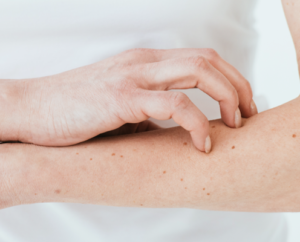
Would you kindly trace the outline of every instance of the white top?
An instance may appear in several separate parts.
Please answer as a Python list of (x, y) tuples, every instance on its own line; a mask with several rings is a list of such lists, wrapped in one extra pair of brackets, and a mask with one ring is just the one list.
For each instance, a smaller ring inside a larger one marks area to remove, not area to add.
[[(125, 50), (138, 47), (157, 48), (202, 48), (207, 47), (216, 49), (222, 57), (234, 66), (251, 81), (252, 63), (257, 37), (252, 27), (253, 22), (252, 13), (255, 4), (255, 0), (187, 0), (183, 1), (169, 0), (45, 0), (0, 0), (0, 78), (25, 78), (51, 75), (81, 66), (96, 62)], [(286, 232), (285, 221), (281, 214), (261, 213), (220, 212), (185, 209), (160, 209), (111, 207), (91, 205), (50, 203), (26, 205), (0, 210), (0, 241), (11, 242), (64, 242), (68, 241), (109, 242), (125, 241), (136, 242), (190, 242), (194, 241), (209, 242), (254, 242), (285, 242)], [(220, 113), (217, 103), (197, 89), (184, 91), (209, 119), (220, 118)], [(162, 124), (169, 127), (175, 124), (170, 121)]]

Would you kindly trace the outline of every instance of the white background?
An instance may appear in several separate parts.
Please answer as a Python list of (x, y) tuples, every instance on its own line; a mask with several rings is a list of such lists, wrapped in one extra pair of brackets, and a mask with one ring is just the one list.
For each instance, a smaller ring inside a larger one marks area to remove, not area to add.
[[(256, 29), (259, 35), (259, 41), (255, 64), (255, 73), (254, 77), (255, 83), (253, 89), (255, 97), (265, 96), (267, 103), (265, 107), (258, 107), (259, 111), (262, 111), (267, 108), (275, 107), (293, 99), (298, 96), (300, 92), (300, 88), (298, 72), (295, 53), (293, 44), (284, 15), (280, 0), (259, 0), (255, 14), (256, 22)], [(289, 234), (288, 242), (300, 242), (300, 213), (286, 213), (288, 222)]]

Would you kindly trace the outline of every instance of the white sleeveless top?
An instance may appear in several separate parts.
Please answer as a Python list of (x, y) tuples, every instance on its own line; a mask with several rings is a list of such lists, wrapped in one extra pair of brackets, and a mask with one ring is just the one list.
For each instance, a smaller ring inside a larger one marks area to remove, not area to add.
[[(145, 0), (26, 0), (0, 0), (0, 78), (26, 78), (50, 75), (96, 62), (125, 50), (138, 47), (155, 48), (214, 48), (227, 61), (233, 65), (252, 82), (252, 63), (257, 37), (252, 27), (253, 21), (252, 16), (255, 0)], [(285, 221), (281, 214), (263, 213), (220, 212), (187, 209), (168, 209), (126, 208), (91, 205), (50, 203), (42, 204), (24, 205), (0, 210), (0, 241), (7, 242), (100, 242), (117, 242), (121, 241), (136, 242), (220, 242), (285, 242), (286, 232)], [(220, 117), (218, 104), (199, 90), (184, 91), (198, 107), (211, 119)], [(171, 120), (162, 124), (168, 126), (175, 125)]]

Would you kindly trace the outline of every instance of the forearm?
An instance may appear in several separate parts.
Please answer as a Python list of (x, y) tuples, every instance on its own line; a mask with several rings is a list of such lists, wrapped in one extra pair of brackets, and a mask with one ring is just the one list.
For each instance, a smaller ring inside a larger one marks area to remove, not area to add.
[(300, 211), (300, 193), (298, 186), (300, 179), (300, 111), (300, 102), (299, 98), (282, 106), (257, 115), (244, 121), (244, 126), (239, 129), (230, 129), (218, 121), (211, 121), (211, 136), (215, 145), (211, 154), (207, 155), (196, 150), (192, 145), (189, 134), (180, 128), (149, 132), (133, 135), (96, 139), (75, 146), (59, 148), (51, 148), (20, 144), (2, 144), (0, 149), (5, 161), (2, 167), (5, 181), (9, 180), (5, 194), (14, 194), (10, 196), (17, 203), (54, 202), (72, 202), (119, 206), (168, 207), (182, 207), (217, 210), (252, 211)]

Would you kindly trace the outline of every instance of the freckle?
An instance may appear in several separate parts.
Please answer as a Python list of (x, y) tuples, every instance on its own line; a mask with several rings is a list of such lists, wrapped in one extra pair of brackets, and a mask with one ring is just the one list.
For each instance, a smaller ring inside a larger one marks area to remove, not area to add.
[(235, 146), (232, 146), (232, 149), (235, 149)]
[(166, 171), (163, 171), (163, 174), (166, 174)]
[(92, 160), (92, 158), (89, 159)]
[(207, 193), (207, 195), (210, 195), (210, 193)]
[(184, 188), (187, 189), (187, 187)]
[(143, 206), (143, 204), (140, 204), (140, 206)]
[(205, 190), (205, 188), (202, 189)]
[(275, 175), (278, 175), (278, 173), (277, 171)]
[(211, 180), (214, 178), (210, 177), (210, 181)]
[(55, 189), (55, 193), (58, 194), (61, 192), (58, 188), (56, 191)]
[(103, 194), (100, 195), (103, 196)]
[(181, 181), (183, 181), (183, 178), (181, 178)]
[(76, 153), (77, 156), (79, 153)]
[(187, 142), (184, 142), (183, 145), (187, 145)]
[(123, 158), (123, 155), (122, 155), (119, 157)]
[(133, 151), (136, 151), (136, 149), (133, 149)]
[(34, 194), (37, 195), (37, 193)]
[(212, 128), (215, 128), (215, 126), (212, 126)]
[(115, 156), (115, 153), (112, 153), (112, 156)]
[(296, 138), (296, 134), (292, 134), (294, 135), (291, 137)]
[(139, 189), (141, 189), (140, 186)]

